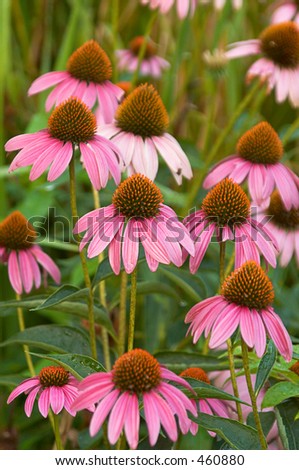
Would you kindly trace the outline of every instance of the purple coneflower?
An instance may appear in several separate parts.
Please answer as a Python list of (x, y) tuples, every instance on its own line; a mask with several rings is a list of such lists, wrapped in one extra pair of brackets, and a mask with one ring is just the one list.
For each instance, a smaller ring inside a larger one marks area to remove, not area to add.
[(175, 3), (176, 3), (177, 14), (180, 19), (183, 19), (189, 15), (192, 16), (194, 15), (195, 9), (199, 1), (200, 0), (141, 0), (142, 5), (149, 5), (151, 9), (159, 8), (160, 12), (163, 14), (169, 13), (168, 12)]
[(31, 291), (34, 284), (37, 289), (41, 284), (41, 276), (40, 267), (41, 265), (45, 282), (48, 273), (58, 285), (60, 282), (60, 272), (57, 266), (54, 262), (39, 246), (34, 243), (37, 235), (33, 227), (27, 219), (18, 211), (14, 211), (0, 223), (0, 261), (8, 265), (8, 273), (10, 282), (14, 290), (18, 294), (22, 294), (24, 289), (27, 294)]
[(41, 76), (34, 81), (29, 89), (28, 94), (33, 95), (51, 87), (55, 86), (54, 90), (50, 93), (46, 101), (46, 111), (49, 111), (54, 105), (58, 105), (71, 97), (76, 97), (83, 101), (91, 108), (98, 102), (105, 122), (111, 122), (119, 101), (123, 94), (123, 90), (111, 82), (112, 73), (112, 69), (110, 60), (105, 52), (96, 41), (90, 40), (85, 43), (74, 52), (69, 58), (66, 71), (59, 71), (49, 72)]
[(299, 77), (299, 26), (294, 22), (289, 21), (268, 26), (261, 34), (259, 39), (253, 39), (237, 42), (230, 45), (230, 49), (226, 54), (229, 59), (237, 58), (252, 55), (262, 55), (249, 69), (247, 73), (247, 78), (250, 82), (255, 76), (260, 77), (262, 82), (266, 81), (268, 85), (269, 90), (275, 89), (277, 102), (283, 102), (288, 98), (293, 106), (299, 106), (299, 90), (297, 85)]
[[(47, 418), (50, 408), (54, 414), (59, 414), (63, 408), (74, 417), (76, 413), (72, 408), (73, 402), (78, 395), (78, 387), (79, 383), (77, 379), (61, 366), (48, 366), (43, 368), (37, 376), (25, 380), (15, 388), (9, 396), (7, 402), (9, 404), (18, 396), (24, 392), (27, 396), (24, 407), (25, 413), (30, 418), (36, 397), (38, 397), (38, 408), (42, 416)], [(93, 410), (92, 405), (88, 409)]]
[[(140, 65), (140, 71), (141, 75), (147, 76), (151, 76), (155, 78), (160, 78), (164, 69), (167, 69), (171, 64), (163, 58), (158, 56), (156, 53), (156, 47), (152, 41), (147, 41), (145, 48), (145, 52), (144, 56)], [(144, 36), (138, 36), (131, 41), (129, 45), (129, 49), (124, 49), (116, 51), (117, 56), (118, 60), (118, 66), (119, 70), (126, 70), (130, 72), (134, 72), (137, 69), (139, 52), (145, 40)]]
[(223, 344), (238, 328), (243, 339), (249, 348), (254, 348), (259, 358), (265, 353), (267, 335), (271, 338), (280, 353), (286, 361), (290, 361), (292, 357), (292, 343), (288, 333), (281, 320), (271, 305), (274, 299), (274, 295), (272, 283), (260, 266), (253, 261), (248, 261), (226, 278), (222, 285), (220, 295), (209, 298), (195, 305), (188, 313), (185, 319), (185, 323), (191, 323), (188, 332), (192, 334), (195, 344), (204, 331), (207, 338), (210, 334), (209, 347), (213, 349)]
[(299, 13), (298, 11), (299, 5), (297, 0), (289, 0), (281, 2), (277, 2), (277, 7), (274, 12), (271, 18), (271, 23), (279, 23), (289, 21), (293, 21), (299, 24)]
[(276, 242), (270, 231), (261, 223), (251, 216), (250, 209), (250, 202), (246, 194), (240, 186), (231, 179), (226, 178), (216, 185), (207, 195), (204, 199), (200, 210), (192, 213), (184, 219), (184, 223), (195, 243), (195, 252), (194, 256), (190, 256), (190, 271), (194, 274), (200, 265), (214, 234), (215, 234), (219, 243), (231, 240), (235, 242), (235, 268), (240, 267), (246, 260), (253, 260), (260, 264), (260, 253), (270, 265), (276, 267)]
[(98, 133), (112, 140), (122, 150), (125, 163), (128, 168), (128, 174), (141, 173), (154, 180), (158, 170), (158, 154), (160, 154), (168, 166), (178, 184), (181, 184), (183, 176), (189, 179), (192, 177), (192, 170), (188, 158), (175, 138), (166, 132), (169, 122), (167, 111), (156, 89), (151, 85), (146, 83), (134, 89), (122, 102), (117, 109), (114, 122), (100, 127)]
[(166, 264), (173, 263), (177, 266), (183, 265), (182, 245), (190, 254), (194, 254), (194, 246), (188, 231), (178, 219), (174, 211), (169, 207), (163, 204), (163, 197), (158, 187), (146, 176), (139, 174), (134, 174), (121, 183), (114, 193), (111, 205), (90, 212), (80, 218), (74, 229), (74, 233), (86, 232), (80, 244), (81, 251), (86, 244), (90, 242), (87, 253), (89, 258), (97, 256), (109, 245), (109, 261), (114, 272), (119, 275), (122, 257), (124, 267), (127, 273), (132, 273), (137, 264), (140, 242), (142, 243), (148, 265), (151, 271), (155, 271), (160, 263)]
[(237, 153), (226, 158), (220, 162), (210, 171), (203, 184), (204, 188), (208, 189), (226, 177), (232, 178), (235, 182), (240, 184), (246, 180), (251, 198), (255, 204), (267, 206), (269, 204), (270, 196), (276, 186), (287, 210), (293, 207), (299, 207), (299, 178), (286, 166), (280, 162), (283, 155), (283, 146), (277, 134), (271, 126), (266, 122), (261, 122), (245, 133), (239, 140), (237, 146)]
[(76, 98), (70, 98), (54, 109), (48, 120), (48, 128), (31, 134), (23, 134), (12, 138), (5, 144), (5, 150), (9, 152), (22, 149), (11, 163), (9, 171), (13, 171), (20, 167), (33, 165), (29, 177), (31, 181), (37, 179), (50, 166), (47, 179), (54, 182), (67, 168), (74, 154), (74, 148), (79, 148), (83, 165), (94, 187), (98, 190), (105, 187), (111, 174), (116, 184), (120, 183), (122, 164), (120, 149), (110, 141), (96, 134), (97, 125), (95, 116), (85, 103)]
[(171, 441), (176, 441), (178, 437), (178, 427), (175, 419), (177, 415), (180, 431), (185, 434), (189, 431), (191, 422), (187, 415), (187, 410), (196, 416), (196, 407), (184, 393), (173, 385), (169, 381), (179, 384), (192, 391), (192, 389), (186, 381), (161, 365), (149, 352), (139, 349), (135, 349), (124, 354), (117, 359), (111, 372), (106, 372), (95, 373), (82, 380), (79, 386), (79, 395), (71, 407), (76, 411), (96, 404), (96, 409), (92, 417), (89, 430), (91, 436), (96, 435), (109, 414), (108, 427), (108, 439), (112, 446), (116, 443), (123, 429), (131, 449), (137, 449), (139, 438), (140, 417), (139, 402), (143, 405), (144, 417), (148, 430), (150, 446), (154, 446), (158, 438), (161, 425)]

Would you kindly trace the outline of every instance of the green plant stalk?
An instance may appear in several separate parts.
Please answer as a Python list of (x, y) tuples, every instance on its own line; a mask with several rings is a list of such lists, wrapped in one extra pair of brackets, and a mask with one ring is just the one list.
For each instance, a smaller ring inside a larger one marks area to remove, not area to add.
[(115, 83), (118, 79), (118, 69), (116, 61), (116, 51), (118, 47), (118, 29), (119, 7), (119, 0), (112, 0), (111, 15), (112, 37), (113, 41), (112, 42), (112, 46), (113, 50), (111, 56), (112, 66), (113, 80)]
[(63, 447), (61, 438), (59, 428), (59, 420), (58, 415), (57, 415), (53, 413), (54, 433), (57, 450), (64, 450)]
[(157, 16), (157, 10), (154, 10), (151, 14), (150, 18), (145, 31), (144, 36), (144, 40), (141, 46), (139, 51), (138, 58), (137, 66), (132, 77), (130, 89), (133, 90), (137, 83), (137, 82), (139, 75), (141, 64), (145, 54), (146, 48), (152, 28), (154, 23)]
[(131, 293), (130, 304), (129, 321), (128, 342), (128, 351), (131, 351), (133, 349), (134, 341), (135, 323), (136, 311), (136, 307), (137, 285), (137, 266), (132, 273), (131, 276)]
[[(34, 367), (31, 356), (30, 355), (30, 351), (28, 345), (23, 345), (23, 348), (25, 357), (29, 372), (32, 377), (36, 375)], [(25, 329), (25, 323), (23, 311), (22, 307), (17, 307), (17, 312), (19, 327), (19, 328), (22, 333)], [(18, 294), (16, 294), (16, 298), (19, 302), (21, 300), (21, 296)]]
[(264, 435), (260, 419), (258, 411), (256, 397), (252, 386), (250, 370), (249, 365), (248, 350), (247, 345), (241, 337), (242, 354), (243, 364), (245, 375), (247, 385), (252, 405), (253, 413), (254, 418), (256, 426), (262, 449), (266, 451), (268, 447), (267, 444), (266, 439)]
[(126, 326), (126, 310), (127, 288), (127, 278), (128, 278), (127, 274), (125, 270), (124, 269), (121, 273), (120, 297), (119, 316), (119, 326), (118, 351), (119, 355), (122, 355), (125, 351)]
[[(89, 331), (90, 344), (92, 357), (97, 360), (96, 336), (95, 333), (94, 304), (92, 286), (88, 270), (87, 263), (85, 255), (83, 251), (79, 251), (80, 258), (84, 277), (85, 285), (89, 292), (88, 297), (88, 309)], [(72, 216), (73, 226), (78, 219), (78, 215), (76, 197), (76, 189), (75, 166), (75, 158), (73, 152), (73, 156), (69, 165), (70, 194), (70, 199)], [(76, 240), (79, 245), (79, 237), (75, 236)]]
[(235, 123), (242, 113), (247, 107), (254, 97), (257, 91), (261, 86), (258, 80), (252, 87), (245, 97), (239, 104), (237, 108), (233, 114), (227, 125), (219, 136), (205, 160), (205, 168), (200, 170), (198, 174), (193, 177), (193, 184), (190, 189), (189, 196), (187, 202), (186, 207), (190, 208), (193, 204), (196, 199), (197, 194), (200, 188), (207, 169), (213, 162), (217, 154), (224, 142), (227, 137), (231, 131)]
[[(105, 366), (108, 371), (111, 370), (110, 350), (109, 345), (109, 336), (106, 328), (102, 327), (101, 331), (102, 337), (102, 341), (103, 351)], [(104, 280), (99, 283), (99, 295), (100, 303), (107, 311), (108, 309), (106, 294), (106, 284)], [(92, 185), (92, 189), (95, 209), (99, 209), (101, 207), (100, 202), (100, 197), (98, 192)], [(98, 255), (99, 264), (103, 261), (104, 257), (103, 252)]]
[[(234, 357), (232, 343), (230, 337), (226, 342), (227, 344), (228, 357), (229, 363), (231, 380), (234, 394), (235, 398), (239, 398), (239, 393), (237, 384), (235, 368), (234, 363)], [(220, 242), (220, 264), (219, 268), (220, 286), (221, 287), (224, 281), (225, 277), (225, 254), (226, 242)], [(240, 403), (236, 402), (237, 411), (238, 419), (242, 424), (243, 420), (242, 411)]]

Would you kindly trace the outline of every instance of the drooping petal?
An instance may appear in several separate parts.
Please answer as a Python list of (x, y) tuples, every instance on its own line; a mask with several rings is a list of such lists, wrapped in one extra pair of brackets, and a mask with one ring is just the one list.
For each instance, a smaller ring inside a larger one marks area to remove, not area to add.
[(49, 386), (50, 392), (50, 397), (49, 399), (51, 408), (54, 414), (58, 414), (63, 409), (64, 405), (64, 396), (63, 387), (61, 387), (51, 386), (50, 388)]
[(132, 393), (129, 397), (125, 419), (124, 427), (127, 440), (131, 449), (136, 449), (138, 445), (140, 420), (139, 407), (138, 399), (136, 395)]
[(40, 412), (45, 419), (48, 415), (50, 406), (50, 387), (48, 387), (43, 389), (38, 400), (38, 407)]
[(124, 426), (125, 419), (128, 412), (130, 412), (129, 408), (129, 404), (131, 404), (130, 396), (130, 392), (125, 392), (120, 395), (115, 404), (112, 410), (109, 418), (108, 427), (108, 439), (111, 444), (115, 444), (119, 437)]
[(22, 283), (19, 264), (17, 254), (15, 251), (11, 251), (9, 255), (8, 262), (8, 274), (10, 282), (13, 288), (17, 294), (21, 294), (23, 289), (22, 288)]
[(91, 437), (95, 436), (98, 431), (102, 425), (112, 408), (115, 404), (120, 392), (119, 390), (114, 390), (108, 394), (98, 405), (91, 419), (90, 425), (89, 429)]

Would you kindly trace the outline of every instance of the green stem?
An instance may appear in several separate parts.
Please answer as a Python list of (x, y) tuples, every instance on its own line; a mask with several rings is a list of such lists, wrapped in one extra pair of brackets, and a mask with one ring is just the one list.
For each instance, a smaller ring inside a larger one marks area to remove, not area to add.
[(130, 304), (129, 321), (128, 342), (128, 351), (131, 351), (133, 349), (134, 341), (135, 324), (136, 308), (137, 283), (137, 268), (135, 268), (131, 275), (131, 293)]
[(125, 351), (126, 326), (126, 309), (127, 287), (127, 276), (128, 278), (126, 271), (124, 270), (121, 274), (120, 296), (119, 319), (119, 336), (118, 349), (119, 355), (122, 355)]
[(223, 283), (225, 276), (225, 250), (226, 246), (225, 242), (220, 242), (220, 263), (219, 270), (220, 284), (221, 287)]
[[(111, 370), (110, 348), (109, 347), (109, 336), (106, 328), (102, 327), (101, 331), (102, 335), (102, 341), (104, 360), (105, 366), (107, 370)], [(107, 310), (108, 308), (106, 297), (106, 284), (104, 280), (99, 283), (99, 297), (101, 305)], [(92, 186), (92, 189), (95, 209), (99, 209), (101, 207), (100, 203), (100, 199), (98, 191)], [(103, 262), (104, 256), (103, 251), (98, 256), (99, 263)]]
[(57, 450), (64, 450), (63, 447), (61, 438), (59, 428), (59, 420), (58, 415), (57, 415), (53, 413), (54, 431), (55, 439)]
[(119, 0), (112, 0), (111, 16), (112, 36), (112, 41), (113, 52), (111, 56), (112, 58), (112, 65), (113, 79), (115, 83), (118, 79), (118, 69), (116, 61), (116, 51), (118, 47), (118, 29), (119, 7)]
[[(79, 251), (80, 258), (84, 277), (85, 285), (89, 292), (88, 295), (88, 310), (89, 330), (91, 353), (93, 358), (96, 359), (97, 357), (96, 341), (95, 328), (94, 309), (94, 305), (92, 287), (85, 255), (83, 251)], [(74, 154), (69, 165), (70, 191), (70, 199), (72, 216), (73, 224), (74, 225), (78, 219), (78, 215), (76, 199), (76, 189), (75, 166), (75, 160)], [(79, 237), (75, 236), (76, 240), (79, 245)]]
[[(36, 375), (31, 356), (30, 355), (30, 351), (28, 346), (24, 345), (23, 347), (24, 353), (28, 368), (29, 371), (31, 376), (35, 376)], [(22, 333), (25, 329), (25, 323), (23, 311), (22, 307), (17, 307), (17, 312), (19, 327), (19, 328)], [(18, 294), (16, 294), (16, 298), (19, 302), (21, 300), (21, 296)]]
[(258, 411), (256, 397), (252, 386), (250, 370), (249, 366), (248, 349), (246, 344), (241, 337), (242, 353), (243, 364), (245, 375), (246, 381), (252, 405), (253, 413), (254, 418), (256, 426), (262, 449), (267, 451), (267, 443), (263, 431)]
[(284, 135), (281, 140), (283, 145), (285, 146), (288, 142), (292, 136), (299, 127), (299, 116), (292, 124), (288, 129)]
[(191, 207), (195, 200), (202, 183), (204, 177), (208, 168), (213, 162), (213, 161), (227, 137), (233, 128), (234, 124), (249, 104), (254, 97), (257, 91), (261, 86), (258, 80), (252, 87), (248, 93), (244, 98), (239, 104), (237, 108), (233, 114), (227, 125), (219, 136), (215, 143), (212, 147), (210, 152), (205, 159), (205, 168), (200, 170), (200, 171), (193, 180), (193, 184), (189, 192), (189, 197), (186, 206)]
[(139, 75), (141, 64), (145, 54), (146, 48), (152, 28), (154, 23), (157, 16), (157, 10), (154, 10), (151, 14), (150, 18), (145, 31), (144, 36), (144, 40), (140, 48), (138, 56), (138, 62), (131, 81), (131, 90), (133, 90), (136, 85)]

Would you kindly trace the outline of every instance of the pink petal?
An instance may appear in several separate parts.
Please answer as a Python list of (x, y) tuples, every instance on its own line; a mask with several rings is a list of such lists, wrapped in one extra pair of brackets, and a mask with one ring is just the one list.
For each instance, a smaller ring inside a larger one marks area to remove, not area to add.
[(50, 405), (52, 409), (54, 414), (58, 414), (63, 409), (64, 403), (64, 393), (62, 387), (51, 386), (49, 389), (50, 389), (50, 396), (49, 401), (50, 399)]
[(53, 72), (49, 72), (42, 75), (35, 80), (33, 82), (30, 87), (28, 91), (28, 95), (30, 96), (34, 94), (38, 93), (46, 89), (55, 85), (68, 78), (68, 74), (67, 72), (59, 71), (55, 71)]
[(129, 397), (124, 425), (126, 437), (128, 442), (131, 449), (136, 449), (138, 445), (140, 420), (139, 407), (138, 399), (136, 395), (132, 393)]
[(36, 245), (31, 248), (31, 252), (34, 256), (38, 262), (38, 263), (42, 265), (44, 269), (48, 272), (55, 282), (55, 283), (59, 284), (61, 279), (61, 275), (58, 267), (50, 257), (45, 253), (42, 250), (39, 246)]
[(30, 391), (25, 401), (24, 410), (27, 417), (30, 417), (32, 413), (33, 408), (36, 397), (40, 390), (41, 389), (40, 386), (38, 386)]
[(154, 446), (156, 443), (159, 435), (160, 427), (160, 420), (159, 416), (152, 393), (148, 392), (143, 394), (144, 411), (145, 417), (146, 422), (149, 435), (149, 441), (151, 446)]
[(128, 274), (132, 273), (136, 266), (138, 258), (139, 248), (139, 227), (138, 222), (133, 219), (130, 219), (127, 224), (124, 233), (124, 242), (122, 252), (122, 256), (125, 269)]
[(27, 255), (27, 251), (25, 250), (19, 250), (18, 256), (19, 260), (20, 271), (22, 282), (23, 285), (26, 293), (28, 293), (31, 291), (33, 283), (33, 274), (31, 266), (30, 260)]
[(251, 310), (245, 307), (246, 308), (242, 308), (240, 318), (240, 331), (243, 338), (247, 345), (251, 348), (254, 346), (255, 338), (254, 323), (252, 317)]
[(117, 400), (112, 410), (109, 418), (108, 427), (108, 439), (110, 443), (114, 445), (117, 441), (119, 437), (124, 426), (126, 416), (129, 411), (130, 397), (130, 392), (123, 392)]
[(254, 344), (257, 356), (260, 357), (264, 354), (266, 346), (266, 333), (263, 321), (262, 320), (261, 316), (256, 310), (252, 309), (251, 312), (251, 316), (254, 329), (255, 338), (254, 340)]
[(279, 316), (275, 313), (273, 309), (269, 307), (267, 311), (266, 309), (260, 312), (265, 325), (269, 334), (281, 355), (282, 355), (287, 362), (291, 361), (292, 357), (293, 348), (292, 343), (290, 337)]
[(8, 262), (8, 273), (10, 282), (13, 288), (17, 294), (21, 294), (22, 292), (22, 283), (19, 264), (17, 256), (17, 254), (15, 251), (11, 251), (9, 255)]
[(18, 396), (23, 393), (35, 388), (36, 386), (39, 391), (40, 382), (38, 377), (32, 377), (34, 378), (29, 378), (25, 380), (14, 389), (9, 396), (7, 400), (7, 404), (9, 404)]
[(212, 329), (211, 338), (209, 344), (210, 348), (216, 348), (219, 346), (231, 336), (238, 326), (240, 318), (240, 307), (234, 304), (230, 304), (221, 312), (221, 316), (215, 322)]
[(91, 419), (90, 425), (89, 429), (91, 437), (95, 436), (98, 431), (101, 427), (103, 423), (108, 415), (111, 409), (115, 404), (120, 392), (119, 390), (114, 390), (106, 396), (98, 405)]
[(160, 418), (161, 423), (165, 431), (168, 436), (172, 441), (176, 441), (178, 436), (177, 428), (173, 413), (171, 409), (165, 400), (159, 395), (156, 392), (152, 391), (149, 393), (152, 395), (157, 412)]
[(46, 418), (49, 412), (50, 402), (50, 388), (48, 387), (43, 389), (38, 400), (38, 407), (40, 412), (44, 418)]
[(47, 180), (49, 181), (53, 181), (57, 179), (64, 172), (68, 166), (72, 158), (73, 154), (73, 148), (71, 142), (66, 142), (60, 150), (58, 150), (57, 154), (52, 164), (48, 174)]

